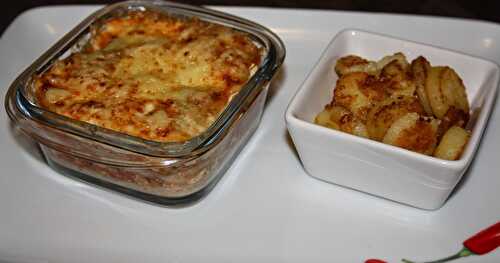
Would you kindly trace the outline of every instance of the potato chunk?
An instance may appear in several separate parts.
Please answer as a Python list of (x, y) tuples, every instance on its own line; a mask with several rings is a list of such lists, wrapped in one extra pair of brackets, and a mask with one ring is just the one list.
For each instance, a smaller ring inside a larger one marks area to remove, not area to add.
[(425, 89), (427, 77), (431, 68), (430, 64), (424, 57), (420, 56), (411, 62), (411, 70), (416, 88), (416, 93), (427, 115), (432, 116), (433, 114), (431, 106)]
[(413, 151), (429, 155), (433, 153), (437, 143), (437, 133), (439, 122), (437, 119), (430, 117), (424, 117), (414, 112), (412, 113), (407, 113), (397, 120), (391, 125), (383, 139), (383, 142), (389, 144), (407, 149)]
[(386, 56), (381, 59), (377, 62), (377, 67), (380, 71), (381, 70), (387, 65), (395, 61), (399, 66), (400, 67), (405, 70), (408, 68), (409, 64), (404, 54), (400, 52), (398, 52), (392, 55)]
[(370, 138), (379, 141), (381, 141), (389, 128), (394, 122), (402, 116), (408, 113), (413, 112), (423, 114), (423, 109), (418, 100), (414, 97), (403, 97), (393, 98), (391, 97), (386, 99), (374, 107), (370, 109), (367, 122), (367, 127)]
[(350, 73), (357, 72), (363, 72), (372, 75), (378, 76), (383, 68), (387, 65), (393, 62), (402, 68), (406, 70), (408, 63), (404, 54), (399, 52), (392, 55), (384, 57), (378, 61), (370, 61), (355, 55), (350, 55), (342, 57), (338, 59), (335, 66), (335, 70), (339, 77)]
[(384, 89), (384, 84), (378, 81), (375, 77), (363, 72), (355, 72), (340, 77), (334, 91), (334, 100), (337, 105), (344, 107), (353, 113), (355, 117), (359, 118), (362, 121), (366, 121), (368, 110), (376, 103), (383, 100), (387, 95)]
[(348, 55), (337, 60), (335, 67), (335, 72), (340, 76), (355, 72), (376, 73), (377, 70), (376, 63), (354, 55)]
[(334, 105), (327, 105), (323, 111), (319, 113), (315, 119), (315, 123), (320, 125), (352, 134), (358, 136), (368, 138), (368, 133), (365, 124), (358, 119), (350, 112), (346, 109), (340, 106)]
[(387, 83), (386, 89), (387, 93), (394, 97), (405, 96), (413, 96), (415, 92), (416, 87), (408, 71), (408, 66), (405, 64), (403, 64), (397, 60), (393, 60), (393, 61), (384, 66), (381, 71), (380, 77), (382, 81)]
[(470, 133), (464, 129), (460, 127), (456, 126), (452, 126), (443, 136), (439, 144), (434, 153), (435, 157), (447, 160), (455, 160), (459, 159), (464, 150), (467, 143), (470, 137)]
[(465, 88), (462, 81), (455, 71), (448, 67), (432, 67), (427, 78), (425, 88), (433, 114), (441, 120), (448, 110), (451, 105), (465, 112), (469, 113), (469, 106)]

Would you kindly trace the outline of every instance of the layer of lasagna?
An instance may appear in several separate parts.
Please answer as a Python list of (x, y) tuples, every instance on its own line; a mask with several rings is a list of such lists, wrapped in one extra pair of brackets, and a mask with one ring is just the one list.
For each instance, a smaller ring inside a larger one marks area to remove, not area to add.
[(163, 142), (178, 142), (187, 140), (202, 133), (215, 121), (231, 99), (247, 81), (260, 62), (261, 51), (246, 34), (223, 26), (192, 19), (175, 18), (152, 12), (133, 11), (124, 16), (107, 20), (100, 26), (93, 29), (88, 43), (82, 50), (54, 63), (52, 67), (35, 78), (34, 86), (38, 102), (42, 107), (68, 117), (145, 139)]

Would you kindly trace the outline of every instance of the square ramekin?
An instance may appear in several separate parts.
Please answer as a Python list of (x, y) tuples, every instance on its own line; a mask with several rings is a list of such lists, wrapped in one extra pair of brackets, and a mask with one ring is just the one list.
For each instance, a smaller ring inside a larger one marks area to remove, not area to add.
[[(324, 181), (344, 186), (419, 208), (431, 210), (439, 208), (443, 205), (471, 162), (478, 147), (494, 103), (498, 85), (500, 69), (497, 65), (489, 61), (440, 48), (355, 29), (347, 29), (337, 34), (330, 43), (313, 69), (297, 92), (287, 108), (285, 116), (287, 127), (298, 152), (304, 168), (308, 174)], [(314, 124), (314, 118), (331, 100), (336, 82), (338, 78), (334, 70), (336, 59), (349, 54), (354, 54), (371, 60), (375, 60), (397, 52), (402, 52), (411, 60), (420, 55), (424, 56), (434, 65), (448, 65), (456, 70), (463, 80), (466, 87), (471, 108), (471, 120), (468, 126), (473, 132), (464, 152), (459, 160), (449, 161), (417, 153)]]
[[(103, 8), (90, 15), (63, 37), (23, 72), (19, 76), (11, 85), (5, 99), (5, 107), (13, 124), (38, 143), (50, 166), (61, 173), (104, 188), (146, 201), (164, 205), (178, 205), (195, 201), (207, 194), (221, 177), (258, 126), (264, 107), (268, 88), (271, 80), (283, 62), (285, 55), (284, 45), (277, 35), (268, 29), (254, 22), (215, 10), (164, 1), (133, 0), (114, 4)], [(108, 19), (126, 15), (130, 10), (143, 11), (153, 11), (180, 18), (195, 18), (210, 23), (217, 24), (247, 33), (250, 37), (262, 50), (261, 61), (255, 72), (228, 104), (226, 108), (208, 129), (198, 136), (183, 142), (157, 142), (139, 138), (68, 118), (44, 109), (38, 105), (30, 89), (32, 77), (48, 68), (58, 59), (82, 47), (88, 40), (92, 27), (100, 25)]]

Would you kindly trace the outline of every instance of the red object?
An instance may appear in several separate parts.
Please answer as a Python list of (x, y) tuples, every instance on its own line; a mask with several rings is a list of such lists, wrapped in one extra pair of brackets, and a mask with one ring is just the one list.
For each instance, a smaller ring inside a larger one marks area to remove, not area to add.
[(382, 260), (376, 259), (369, 259), (364, 262), (366, 263), (387, 263), (387, 262)]
[(495, 249), (500, 246), (500, 221), (495, 224), (485, 229), (463, 242), (463, 245), (473, 253), (478, 255), (482, 255), (487, 253)]

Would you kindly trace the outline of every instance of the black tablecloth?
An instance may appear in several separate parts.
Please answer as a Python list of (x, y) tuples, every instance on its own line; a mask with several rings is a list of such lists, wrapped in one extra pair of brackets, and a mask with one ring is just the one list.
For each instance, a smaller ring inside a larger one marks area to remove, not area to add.
[[(220, 5), (243, 6), (258, 6), (317, 9), (347, 10), (358, 11), (419, 14), (445, 16), (477, 19), (500, 22), (500, 1), (493, 0), (487, 1), (447, 0), (426, 0), (420, 1), (390, 0), (285, 0), (187, 0), (182, 2), (197, 5)], [(30, 0), (16, 0), (7, 2), (2, 9), (0, 17), (0, 32), (3, 32), (13, 19), (23, 11), (34, 7), (50, 5), (81, 4), (106, 4), (118, 1), (110, 1), (44, 0), (36, 1)]]

